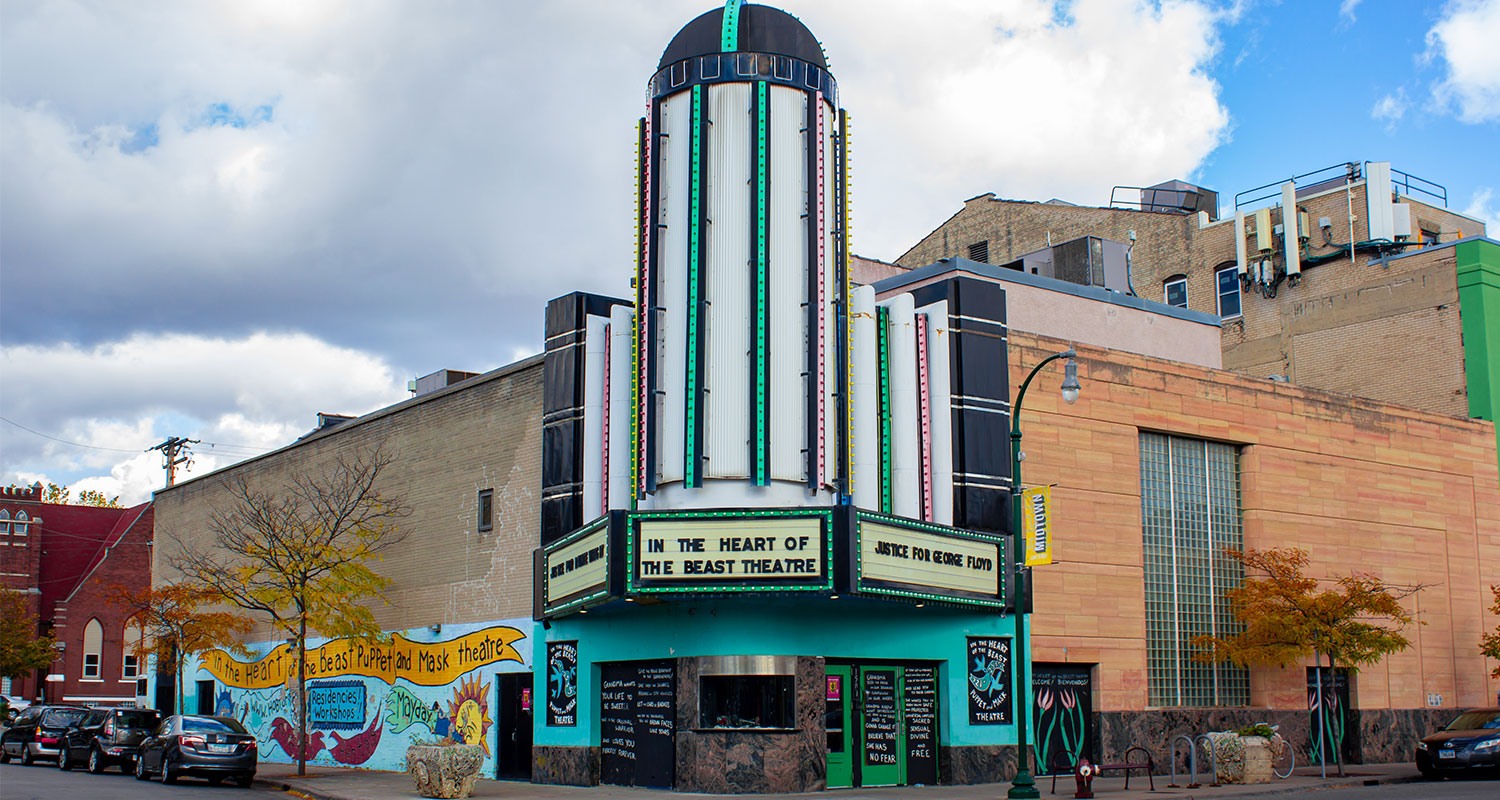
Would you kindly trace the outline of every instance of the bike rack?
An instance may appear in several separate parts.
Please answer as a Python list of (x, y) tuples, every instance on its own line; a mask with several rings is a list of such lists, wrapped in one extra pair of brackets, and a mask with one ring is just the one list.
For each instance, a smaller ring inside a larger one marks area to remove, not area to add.
[(1199, 788), (1197, 781), (1196, 749), (1192, 738), (1185, 734), (1174, 737), (1171, 741), (1171, 752), (1170, 756), (1171, 770), (1170, 782), (1167, 788), (1183, 788), (1176, 783), (1177, 777), (1177, 756), (1179, 752), (1178, 743), (1184, 741), (1187, 745), (1187, 753), (1190, 766), (1192, 783), (1186, 788)]
[[(1208, 785), (1212, 787), (1217, 787), (1221, 785), (1218, 780), (1217, 756), (1213, 744), (1212, 739), (1206, 734), (1198, 734), (1193, 741), (1195, 745), (1201, 742), (1206, 744), (1210, 759), (1210, 763), (1212, 782)], [(1196, 768), (1193, 777), (1196, 781)]]

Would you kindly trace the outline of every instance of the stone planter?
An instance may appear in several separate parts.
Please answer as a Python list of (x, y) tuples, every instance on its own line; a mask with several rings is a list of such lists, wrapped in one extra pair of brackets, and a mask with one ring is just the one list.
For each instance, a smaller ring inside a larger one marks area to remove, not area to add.
[(1272, 776), (1272, 758), (1269, 739), (1261, 736), (1245, 736), (1228, 733), (1209, 733), (1217, 763), (1217, 782), (1227, 784), (1241, 784), (1270, 783)]
[(424, 745), (414, 745), (408, 748), (406, 758), (407, 770), (415, 782), (417, 792), (421, 797), (442, 798), (462, 798), (470, 796), (482, 764), (482, 751), (479, 745), (429, 746)]

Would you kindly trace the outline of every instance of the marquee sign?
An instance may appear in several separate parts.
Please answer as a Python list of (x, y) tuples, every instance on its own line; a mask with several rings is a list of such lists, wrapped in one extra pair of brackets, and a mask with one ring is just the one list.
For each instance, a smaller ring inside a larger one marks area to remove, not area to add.
[(1004, 546), (1001, 538), (938, 525), (860, 511), (856, 518), (857, 561), (857, 591), (957, 603), (998, 607), (1003, 605)]
[(561, 612), (584, 605), (592, 601), (608, 596), (611, 550), (611, 516), (606, 515), (545, 548), (540, 558), (538, 579), (541, 583), (542, 610), (546, 614)]
[(627, 592), (656, 593), (744, 591), (798, 591), (832, 589), (832, 511), (820, 509), (642, 512), (631, 515), (628, 534)]

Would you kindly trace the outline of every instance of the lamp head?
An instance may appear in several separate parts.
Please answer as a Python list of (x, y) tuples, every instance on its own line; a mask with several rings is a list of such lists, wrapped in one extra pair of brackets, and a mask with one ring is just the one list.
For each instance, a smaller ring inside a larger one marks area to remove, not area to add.
[(1061, 388), (1062, 399), (1070, 405), (1075, 403), (1079, 396), (1081, 389), (1077, 374), (1077, 364), (1071, 350), (1065, 366), (1065, 376)]

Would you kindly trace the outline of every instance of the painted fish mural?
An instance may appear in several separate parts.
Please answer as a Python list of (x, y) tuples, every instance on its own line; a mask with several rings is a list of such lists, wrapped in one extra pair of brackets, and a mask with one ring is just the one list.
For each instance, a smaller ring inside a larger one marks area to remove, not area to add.
[(381, 739), (384, 723), (377, 713), (369, 726), (359, 734), (345, 738), (337, 732), (330, 733), (336, 744), (329, 749), (329, 755), (342, 764), (356, 765), (365, 763), (374, 753)]
[[(277, 717), (272, 724), (272, 737), (292, 759), (298, 758), (298, 752), (294, 745), (297, 738), (297, 732), (295, 728), (289, 721), (282, 717)], [(309, 761), (325, 748), (322, 731), (308, 733), (304, 757)]]

